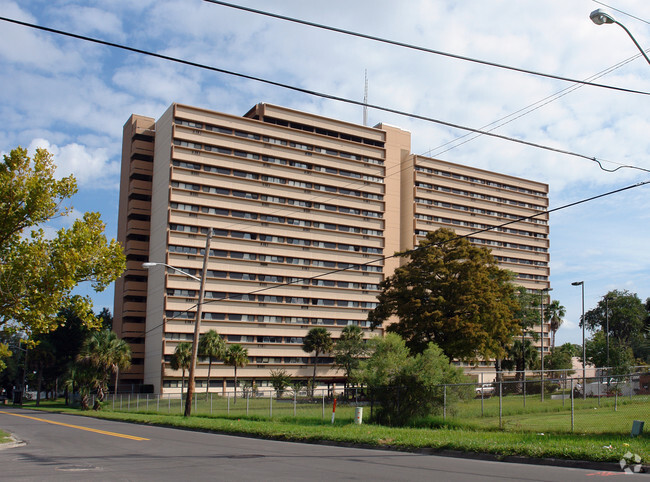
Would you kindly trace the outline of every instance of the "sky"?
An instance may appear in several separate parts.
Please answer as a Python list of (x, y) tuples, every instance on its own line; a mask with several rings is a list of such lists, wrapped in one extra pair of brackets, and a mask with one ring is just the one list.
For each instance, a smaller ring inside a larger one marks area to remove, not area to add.
[[(607, 170), (634, 165), (606, 173), (595, 161), (486, 136), (461, 138), (467, 131), (369, 108), (367, 124), (388, 123), (412, 132), (412, 152), (549, 184), (551, 209), (650, 180), (650, 95), (567, 82), (420, 51), (315, 28), (199, 0), (85, 0), (0, 0), (0, 16), (340, 97), (363, 101), (367, 71), (368, 103), (475, 129), (492, 129), (498, 121), (497, 134), (598, 159)], [(47, 227), (52, 231), (69, 225), (85, 211), (100, 211), (109, 238), (116, 237), (122, 127), (132, 113), (158, 118), (173, 101), (241, 116), (261, 101), (356, 123), (364, 122), (360, 107), (283, 88), (18, 25), (0, 19), (0, 154), (17, 147), (44, 147), (54, 154), (59, 177), (74, 173), (80, 188), (72, 200), (73, 215)], [(438, 51), (522, 69), (650, 93), (650, 66), (619, 25), (595, 25), (588, 17), (594, 9), (605, 8), (630, 30), (643, 48), (650, 49), (650, 3), (646, 0), (606, 0), (607, 6), (593, 0), (462, 0), (406, 0), (331, 0), (327, 2), (239, 0), (244, 6)], [(628, 290), (644, 300), (650, 296), (650, 183), (555, 212), (550, 217), (551, 295), (566, 307), (565, 321), (557, 336), (557, 343), (580, 343), (581, 289), (570, 282), (584, 281), (586, 312), (611, 289)], [(93, 296), (96, 311), (113, 306), (113, 288)]]

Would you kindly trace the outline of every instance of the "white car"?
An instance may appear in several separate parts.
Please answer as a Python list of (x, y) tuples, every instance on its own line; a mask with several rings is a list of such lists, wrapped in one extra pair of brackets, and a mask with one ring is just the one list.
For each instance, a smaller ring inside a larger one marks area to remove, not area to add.
[(479, 397), (483, 396), (484, 397), (489, 397), (493, 395), (495, 391), (495, 389), (493, 385), (489, 384), (484, 384), (476, 387), (475, 390), (476, 396)]

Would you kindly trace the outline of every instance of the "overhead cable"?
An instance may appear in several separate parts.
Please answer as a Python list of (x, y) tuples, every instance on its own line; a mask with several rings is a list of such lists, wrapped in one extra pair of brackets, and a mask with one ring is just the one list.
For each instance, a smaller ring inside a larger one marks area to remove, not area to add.
[(531, 70), (459, 55), (393, 40), (320, 24), (291, 17), (251, 8), (218, 0), (204, 0), (206, 2), (283, 20), (312, 27), (344, 34), (388, 44), (419, 51), (489, 66), (518, 72), (562, 81), (627, 92), (648, 95), (650, 93), (623, 88), (605, 84), (600, 84)]
[[(453, 128), (481, 134), (491, 137), (545, 150), (552, 152), (568, 155), (588, 160), (597, 163), (600, 168), (608, 172), (613, 172), (623, 168), (635, 169), (650, 173), (650, 170), (632, 165), (623, 165), (611, 170), (603, 168), (601, 161), (594, 157), (515, 138), (465, 126), (441, 120), (426, 116), (372, 104), (367, 104), (362, 101), (336, 96), (267, 79), (194, 62), (107, 41), (55, 29), (0, 16), (0, 20), (60, 35), (116, 48), (173, 62), (258, 82), (322, 98), (341, 102), (363, 107), (368, 107), (380, 111), (425, 121)], [(646, 95), (650, 94), (650, 92), (644, 92), (634, 91)]]

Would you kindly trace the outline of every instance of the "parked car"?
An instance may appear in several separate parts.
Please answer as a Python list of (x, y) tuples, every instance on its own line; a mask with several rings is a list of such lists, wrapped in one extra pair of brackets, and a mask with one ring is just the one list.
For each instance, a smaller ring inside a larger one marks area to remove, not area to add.
[(476, 396), (479, 397), (483, 396), (484, 397), (490, 397), (495, 393), (495, 389), (493, 385), (491, 384), (484, 384), (477, 386), (475, 389)]

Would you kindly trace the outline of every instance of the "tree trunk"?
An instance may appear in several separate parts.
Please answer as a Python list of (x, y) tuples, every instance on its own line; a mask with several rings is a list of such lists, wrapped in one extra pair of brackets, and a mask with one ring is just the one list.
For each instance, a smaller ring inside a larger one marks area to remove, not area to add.
[(42, 369), (40, 366), (38, 370), (37, 385), (37, 389), (36, 406), (40, 405), (41, 396), (42, 380)]
[(316, 378), (317, 365), (317, 361), (319, 353), (318, 351), (315, 352), (314, 361), (314, 365), (312, 382), (311, 391), (312, 397), (315, 396)]
[(209, 395), (210, 381), (211, 367), (212, 361), (212, 357), (209, 357), (209, 365), (207, 377), (206, 397), (206, 402), (208, 399)]
[(181, 402), (182, 404), (183, 394), (184, 385), (185, 375), (185, 370), (183, 367), (182, 373), (182, 377), (181, 394)]
[(235, 364), (234, 369), (234, 399), (233, 403), (236, 403), (237, 391), (237, 367)]
[(119, 375), (119, 366), (116, 366), (115, 375), (115, 381), (114, 392), (114, 396), (117, 395), (118, 391)]

